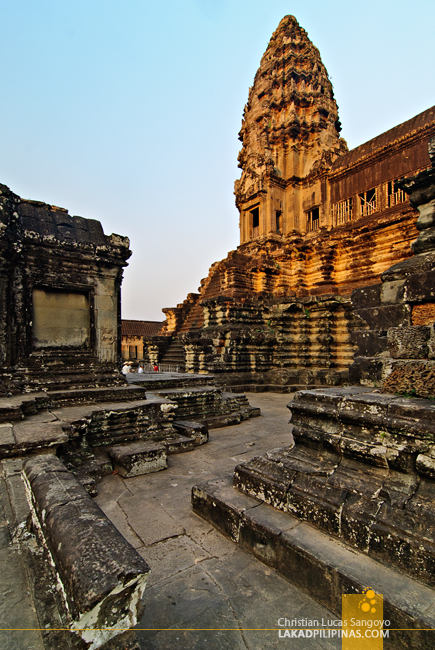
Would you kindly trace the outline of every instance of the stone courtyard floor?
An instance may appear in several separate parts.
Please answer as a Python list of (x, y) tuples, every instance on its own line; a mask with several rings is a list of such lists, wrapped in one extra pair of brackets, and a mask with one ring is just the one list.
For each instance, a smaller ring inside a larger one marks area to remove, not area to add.
[(105, 477), (98, 487), (99, 492), (96, 501), (125, 537), (149, 563), (151, 570), (145, 594), (146, 610), (137, 632), (142, 650), (247, 650), (290, 648), (294, 650), (341, 649), (341, 639), (291, 639), (278, 637), (278, 618), (337, 619), (334, 615), (297, 589), (273, 570), (240, 549), (190, 510), (190, 493), (193, 485), (232, 472), (236, 464), (273, 448), (290, 445), (291, 440), (290, 414), (286, 406), (291, 398), (288, 394), (248, 394), (250, 405), (261, 407), (262, 415), (234, 426), (211, 430), (209, 442), (191, 452), (169, 456), (168, 461), (169, 469), (153, 474), (126, 479), (116, 475)]

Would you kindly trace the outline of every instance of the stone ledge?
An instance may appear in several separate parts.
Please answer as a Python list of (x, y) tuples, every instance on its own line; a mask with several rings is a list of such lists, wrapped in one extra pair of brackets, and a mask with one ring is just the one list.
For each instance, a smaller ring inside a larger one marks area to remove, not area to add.
[(89, 650), (95, 650), (120, 633), (136, 625), (143, 612), (142, 600), (149, 568), (145, 561), (122, 536), (59, 459), (54, 456), (36, 456), (24, 462), (23, 474), (27, 496), (36, 530), (53, 563), (65, 604), (65, 614), (69, 629), (79, 635), (89, 646)]
[(275, 569), (299, 588), (341, 617), (341, 599), (343, 593), (360, 593), (368, 586), (384, 596), (384, 619), (391, 620), (391, 627), (405, 630), (394, 638), (394, 650), (408, 650), (413, 647), (422, 650), (430, 650), (434, 647), (435, 633), (422, 631), (406, 632), (406, 629), (422, 628), (431, 630), (435, 628), (434, 591), (391, 568), (386, 567), (290, 515), (276, 510), (248, 496), (239, 494), (232, 486), (232, 477), (229, 475), (192, 488), (192, 510), (261, 561)]

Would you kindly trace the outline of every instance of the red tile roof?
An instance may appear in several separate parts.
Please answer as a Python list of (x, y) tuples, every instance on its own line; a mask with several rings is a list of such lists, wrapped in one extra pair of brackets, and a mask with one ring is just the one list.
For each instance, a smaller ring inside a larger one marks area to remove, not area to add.
[(164, 322), (152, 321), (128, 320), (121, 320), (121, 336), (141, 336), (154, 335), (158, 333), (162, 326)]

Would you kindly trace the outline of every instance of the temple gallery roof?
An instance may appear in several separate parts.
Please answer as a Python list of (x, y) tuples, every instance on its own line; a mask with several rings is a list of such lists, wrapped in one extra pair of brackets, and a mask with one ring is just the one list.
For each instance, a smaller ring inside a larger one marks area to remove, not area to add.
[(383, 149), (394, 142), (399, 141), (413, 133), (425, 128), (425, 127), (435, 124), (435, 106), (434, 106), (372, 139), (365, 143), (338, 157), (332, 165), (331, 170), (335, 171), (341, 168), (345, 168), (368, 156), (372, 155), (376, 152)]

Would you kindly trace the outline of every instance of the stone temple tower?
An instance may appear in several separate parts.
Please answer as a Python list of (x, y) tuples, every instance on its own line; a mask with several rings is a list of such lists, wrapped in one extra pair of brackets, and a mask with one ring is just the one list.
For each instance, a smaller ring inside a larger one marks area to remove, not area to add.
[(241, 178), (235, 182), (236, 204), (240, 212), (241, 244), (263, 236), (296, 233), (304, 234), (323, 225), (329, 205), (328, 189), (325, 174), (334, 160), (347, 151), (346, 142), (339, 136), (340, 124), (332, 86), (318, 50), (310, 41), (305, 31), (293, 16), (285, 16), (272, 36), (250, 89), (239, 136), (243, 146), (239, 154), (239, 166), (242, 170)]

